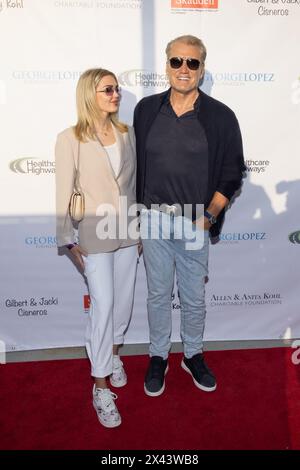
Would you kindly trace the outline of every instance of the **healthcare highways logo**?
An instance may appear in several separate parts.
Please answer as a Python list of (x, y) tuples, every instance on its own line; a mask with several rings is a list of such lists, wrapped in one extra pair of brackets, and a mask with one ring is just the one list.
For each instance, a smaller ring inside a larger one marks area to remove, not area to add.
[(132, 87), (136, 86), (151, 87), (158, 87), (167, 88), (169, 83), (166, 73), (159, 73), (142, 69), (132, 69), (123, 72), (118, 75), (118, 80), (121, 86), (125, 86)]
[(289, 241), (294, 244), (300, 244), (300, 230), (293, 232), (290, 234), (289, 235)]
[(55, 173), (55, 161), (43, 160), (36, 158), (23, 157), (14, 160), (9, 163), (9, 167), (12, 172), (19, 174), (29, 174), (37, 176), (44, 175), (51, 175)]

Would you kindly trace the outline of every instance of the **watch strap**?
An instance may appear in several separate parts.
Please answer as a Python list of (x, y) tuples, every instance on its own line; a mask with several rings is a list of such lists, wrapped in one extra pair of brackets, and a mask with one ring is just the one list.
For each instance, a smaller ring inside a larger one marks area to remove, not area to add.
[(216, 222), (217, 220), (215, 216), (209, 212), (205, 210), (204, 212), (204, 216), (208, 219), (211, 224), (217, 223)]

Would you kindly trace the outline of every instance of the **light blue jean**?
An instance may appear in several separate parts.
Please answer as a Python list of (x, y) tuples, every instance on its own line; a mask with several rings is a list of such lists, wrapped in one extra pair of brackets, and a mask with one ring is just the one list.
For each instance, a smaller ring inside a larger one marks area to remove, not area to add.
[[(208, 271), (209, 231), (199, 229), (189, 220), (183, 217), (176, 217), (152, 210), (142, 210), (141, 217), (141, 234), (145, 267), (147, 276), (148, 292), (147, 306), (150, 335), (150, 356), (161, 356), (163, 360), (167, 358), (171, 345), (172, 320), (171, 315), (171, 298), (173, 289), (175, 268), (180, 298), (181, 310), (181, 324), (180, 331), (185, 357), (190, 358), (203, 350), (203, 337), (206, 313), (205, 300), (205, 281)], [(185, 230), (182, 234), (183, 221), (185, 225)], [(156, 239), (151, 238), (151, 231)], [(194, 240), (190, 239), (194, 235)]]

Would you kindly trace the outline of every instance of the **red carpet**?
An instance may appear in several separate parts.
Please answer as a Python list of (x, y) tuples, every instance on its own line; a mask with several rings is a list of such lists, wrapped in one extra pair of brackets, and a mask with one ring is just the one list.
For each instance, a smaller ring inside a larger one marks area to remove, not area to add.
[(128, 386), (117, 391), (119, 397), (117, 402), (124, 423), (118, 428), (106, 429), (99, 424), (91, 404), (91, 392), (92, 382), (89, 376), (89, 360), (70, 360), (0, 365), (1, 388), (0, 393), (0, 449), (166, 449), (191, 449), (300, 449), (300, 366), (292, 365), (291, 356), (294, 350), (287, 348), (269, 349), (214, 352), (206, 353), (207, 362), (216, 374), (218, 381), (217, 391), (212, 393), (202, 392), (193, 385), (191, 377), (180, 368), (181, 354), (172, 354), (170, 358), (170, 368), (166, 378), (166, 390), (162, 396), (155, 398), (146, 397), (143, 390), (143, 377), (148, 360), (147, 356), (124, 357), (124, 361), (128, 375)]

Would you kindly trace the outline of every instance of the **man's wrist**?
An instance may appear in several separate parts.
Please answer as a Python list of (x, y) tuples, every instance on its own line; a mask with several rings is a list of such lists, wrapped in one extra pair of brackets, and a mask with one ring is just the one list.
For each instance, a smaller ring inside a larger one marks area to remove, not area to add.
[(210, 212), (206, 210), (204, 211), (204, 215), (211, 225), (215, 224), (217, 221), (217, 217), (215, 216)]

